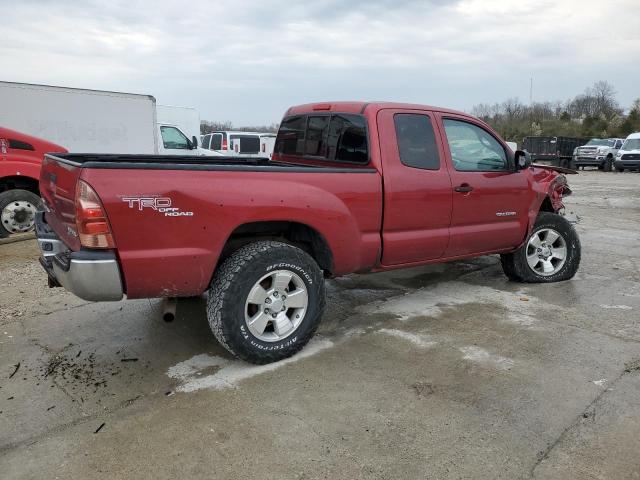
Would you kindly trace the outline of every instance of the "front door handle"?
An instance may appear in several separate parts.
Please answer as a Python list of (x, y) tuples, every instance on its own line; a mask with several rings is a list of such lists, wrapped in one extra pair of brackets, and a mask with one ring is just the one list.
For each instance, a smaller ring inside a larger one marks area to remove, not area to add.
[(474, 188), (467, 183), (464, 183), (460, 185), (455, 187), (454, 190), (457, 192), (464, 193), (468, 193), (472, 191), (473, 189)]

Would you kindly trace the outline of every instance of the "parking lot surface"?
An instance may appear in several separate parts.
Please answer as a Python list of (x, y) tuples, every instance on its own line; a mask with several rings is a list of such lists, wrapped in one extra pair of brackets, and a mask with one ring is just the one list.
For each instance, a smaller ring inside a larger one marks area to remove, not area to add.
[(59, 289), (47, 289), (34, 239), (0, 246), (0, 477), (10, 479), (67, 478), (376, 479), (403, 478), (468, 479), (640, 479), (640, 174), (589, 171), (568, 178), (575, 194), (566, 199), (567, 209), (582, 218), (577, 228), (583, 249), (581, 269), (572, 281), (546, 285), (526, 285), (509, 282), (501, 272), (498, 256), (371, 275), (353, 275), (328, 282), (328, 308), (316, 338), (297, 356), (275, 364), (257, 367), (234, 359), (214, 340), (206, 321), (204, 298), (180, 300), (174, 323), (162, 322), (159, 299), (96, 304), (82, 301)]

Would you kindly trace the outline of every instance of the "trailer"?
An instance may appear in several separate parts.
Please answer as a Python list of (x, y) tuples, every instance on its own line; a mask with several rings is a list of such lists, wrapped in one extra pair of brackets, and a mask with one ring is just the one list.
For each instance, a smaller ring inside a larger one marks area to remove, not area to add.
[(528, 136), (523, 139), (522, 148), (530, 154), (532, 162), (553, 166), (568, 168), (571, 166), (572, 157), (575, 148), (586, 143), (586, 139), (581, 138), (560, 136), (555, 137), (547, 136)]

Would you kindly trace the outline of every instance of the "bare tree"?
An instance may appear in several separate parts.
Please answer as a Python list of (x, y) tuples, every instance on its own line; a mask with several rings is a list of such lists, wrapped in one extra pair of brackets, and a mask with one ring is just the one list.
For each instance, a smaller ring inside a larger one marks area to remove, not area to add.
[(202, 120), (200, 127), (200, 131), (202, 135), (210, 133), (214, 131), (218, 131), (231, 130), (233, 129), (233, 125), (231, 121), (225, 121), (223, 122)]

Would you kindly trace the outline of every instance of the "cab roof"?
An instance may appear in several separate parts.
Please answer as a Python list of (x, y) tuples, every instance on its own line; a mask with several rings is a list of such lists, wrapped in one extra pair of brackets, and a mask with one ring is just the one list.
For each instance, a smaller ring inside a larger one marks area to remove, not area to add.
[(361, 114), (372, 111), (378, 111), (384, 109), (402, 109), (427, 110), (466, 116), (472, 116), (464, 112), (427, 105), (392, 102), (376, 102), (354, 101), (338, 101), (336, 102), (321, 102), (305, 104), (290, 107), (285, 114), (285, 116), (316, 112), (335, 112)]

